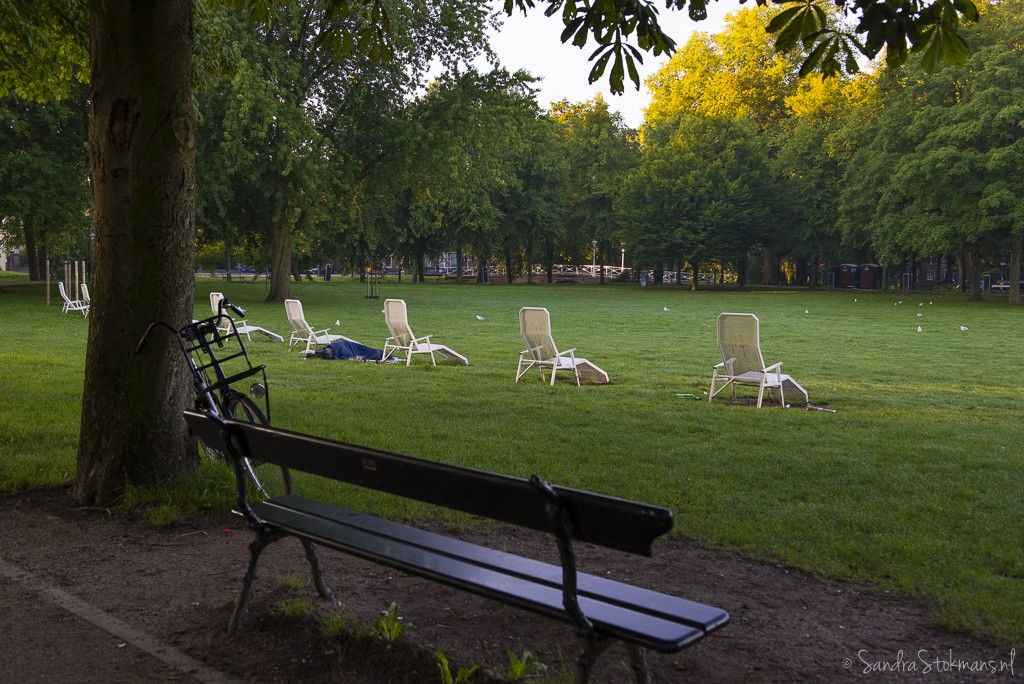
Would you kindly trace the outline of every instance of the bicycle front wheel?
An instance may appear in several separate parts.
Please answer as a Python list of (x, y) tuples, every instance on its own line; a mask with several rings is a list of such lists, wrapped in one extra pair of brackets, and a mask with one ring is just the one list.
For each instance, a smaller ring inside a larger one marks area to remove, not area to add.
[[(251, 494), (267, 500), (291, 492), (291, 479), (289, 469), (274, 465), (261, 463), (257, 460), (245, 458), (243, 462), (243, 468), (250, 483)], [(227, 417), (237, 420), (265, 426), (270, 425), (259, 406), (249, 397), (241, 393), (229, 398), (225, 406)]]

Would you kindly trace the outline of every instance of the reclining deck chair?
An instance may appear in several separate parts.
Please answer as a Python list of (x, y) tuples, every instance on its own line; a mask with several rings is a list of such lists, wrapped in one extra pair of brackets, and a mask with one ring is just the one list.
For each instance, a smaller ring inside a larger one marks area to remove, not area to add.
[(91, 297), (88, 288), (87, 284), (83, 282), (80, 286), (81, 289), (82, 301), (86, 306), (91, 306)]
[(58, 285), (59, 293), (63, 301), (62, 308), (62, 313), (66, 313), (70, 311), (80, 311), (84, 317), (88, 315), (90, 305), (80, 300), (74, 300), (70, 299), (66, 292), (63, 281), (58, 281)]
[(538, 367), (543, 381), (545, 368), (551, 368), (551, 377), (550, 384), (554, 386), (557, 369), (572, 369), (578, 387), (582, 376), (598, 384), (610, 382), (607, 373), (586, 359), (575, 356), (575, 348), (559, 352), (552, 338), (549, 313), (546, 308), (534, 307), (522, 307), (519, 313), (521, 335), (527, 348), (521, 352), (516, 377), (516, 383), (534, 366)]
[[(245, 335), (246, 339), (251, 341), (250, 333), (254, 332), (262, 334), (268, 337), (271, 341), (278, 342), (283, 342), (283, 337), (266, 329), (257, 326), (249, 325), (247, 320), (235, 321), (235, 327), (239, 335)], [(220, 314), (219, 306), (224, 297), (222, 293), (218, 292), (210, 292), (210, 306), (214, 315)], [(218, 322), (218, 329), (221, 334), (228, 334), (231, 332), (230, 325), (227, 320), (222, 320), (229, 318), (225, 313)]]
[(761, 408), (765, 391), (779, 390), (779, 401), (782, 406), (786, 406), (785, 395), (796, 393), (802, 396), (804, 405), (809, 401), (807, 391), (789, 376), (781, 373), (782, 361), (766, 367), (763, 359), (759, 342), (759, 320), (756, 315), (747, 313), (721, 313), (717, 320), (717, 339), (722, 362), (714, 366), (709, 397), (709, 403), (726, 388), (732, 388), (733, 399), (736, 400), (736, 384), (758, 386), (757, 408)]
[(384, 303), (385, 322), (391, 334), (385, 341), (382, 361), (386, 361), (391, 355), (398, 351), (404, 352), (406, 356), (406, 366), (410, 365), (412, 356), (416, 354), (430, 354), (432, 364), (436, 365), (435, 353), (448, 360), (465, 365), (469, 365), (468, 359), (462, 355), (443, 345), (435, 344), (430, 342), (431, 335), (417, 338), (412, 332), (408, 323), (406, 302), (401, 299), (386, 299)]
[(310, 354), (315, 350), (311, 348), (315, 345), (326, 345), (339, 340), (350, 342), (356, 341), (339, 334), (329, 334), (327, 329), (315, 331), (305, 320), (301, 301), (294, 299), (285, 299), (286, 314), (292, 329), (289, 344), (289, 350), (293, 349), (299, 343), (305, 343), (305, 349), (303, 353)]

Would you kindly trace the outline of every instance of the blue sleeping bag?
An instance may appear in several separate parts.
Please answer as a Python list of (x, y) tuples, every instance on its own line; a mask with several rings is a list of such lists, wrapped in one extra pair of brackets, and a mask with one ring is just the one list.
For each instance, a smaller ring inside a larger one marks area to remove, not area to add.
[(384, 352), (355, 342), (347, 341), (336, 341), (314, 352), (313, 356), (326, 359), (345, 360), (355, 360), (380, 362)]

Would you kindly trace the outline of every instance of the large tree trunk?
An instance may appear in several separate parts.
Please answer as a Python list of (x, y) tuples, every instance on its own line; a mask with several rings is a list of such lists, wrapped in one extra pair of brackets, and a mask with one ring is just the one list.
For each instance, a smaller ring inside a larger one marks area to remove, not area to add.
[(766, 285), (775, 285), (779, 284), (778, 271), (778, 263), (772, 250), (765, 246), (762, 251), (762, 271), (761, 284)]
[(40, 258), (42, 251), (37, 248), (36, 239), (36, 231), (33, 224), (28, 220), (26, 220), (24, 226), (26, 259), (27, 258), (29, 270), (29, 280), (36, 281), (44, 280), (44, 274), (43, 270), (45, 266), (44, 262)]
[(506, 273), (506, 279), (508, 284), (514, 284), (516, 274), (513, 270), (513, 258), (511, 249), (506, 248), (504, 254)]
[(290, 275), (292, 256), (292, 237), (288, 217), (288, 211), (286, 207), (279, 212), (272, 230), (272, 260), (270, 272), (270, 288), (266, 301), (271, 302), (283, 301), (292, 297)]
[(191, 403), (187, 369), (174, 337), (163, 333), (154, 335), (143, 355), (132, 354), (136, 344), (152, 320), (160, 319), (179, 326), (191, 320), (194, 294), (194, 157), (195, 129), (191, 89), (192, 3), (188, 0), (164, 0), (152, 3), (129, 0), (92, 0), (90, 29), (92, 86), (89, 140), (94, 203), (96, 243), (79, 450), (73, 496), (79, 505), (105, 506), (116, 502), (128, 485), (172, 484), (197, 469), (197, 453), (180, 414)]
[(962, 250), (962, 255), (965, 274), (964, 281), (965, 285), (969, 283), (970, 287), (970, 299), (974, 301), (982, 301), (983, 297), (981, 292), (980, 283), (981, 279), (976, 254), (973, 248), (966, 248)]
[(1009, 303), (1015, 305), (1020, 305), (1022, 301), (1019, 283), (1021, 272), (1021, 261), (1022, 241), (1024, 241), (1024, 236), (1020, 233), (1014, 233), (1011, 239), (1011, 254), (1008, 266), (1009, 271), (1007, 277), (1009, 281)]

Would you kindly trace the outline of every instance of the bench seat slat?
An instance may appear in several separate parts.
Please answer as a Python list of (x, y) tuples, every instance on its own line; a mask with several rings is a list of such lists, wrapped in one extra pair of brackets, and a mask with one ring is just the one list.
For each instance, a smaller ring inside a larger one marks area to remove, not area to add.
[[(558, 586), (506, 571), (500, 566), (474, 563), (453, 552), (458, 545), (478, 558), (491, 552), (496, 560), (505, 554), (463, 542), (447, 539), (448, 553), (440, 553), (406, 538), (407, 526), (391, 523), (384, 534), (348, 523), (361, 515), (335, 515), (324, 517), (314, 511), (316, 502), (293, 496), (286, 502), (255, 502), (251, 505), (255, 513), (266, 522), (298, 537), (484, 596), (563, 620), (568, 620), (562, 605), (562, 593)], [(636, 590), (613, 581), (580, 574), (581, 587), (585, 577), (601, 581), (618, 599), (617, 603), (589, 592), (580, 592), (580, 606), (600, 633), (664, 652), (674, 652), (700, 639), (727, 617), (715, 618), (704, 628), (692, 625), (692, 616), (685, 621), (647, 612), (642, 605), (631, 608), (618, 588)], [(707, 606), (684, 601), (689, 606), (720, 612)], [(560, 567), (549, 566), (560, 577)]]
[[(345, 509), (296, 495), (289, 495), (274, 499), (274, 504), (368, 531), (378, 535), (397, 537), (400, 541), (479, 565), (543, 582), (561, 592), (562, 572), (559, 566), (469, 543), (441, 535)], [(579, 594), (638, 610), (673, 621), (680, 621), (707, 632), (725, 624), (728, 620), (727, 612), (718, 608), (581, 572), (577, 577)]]

